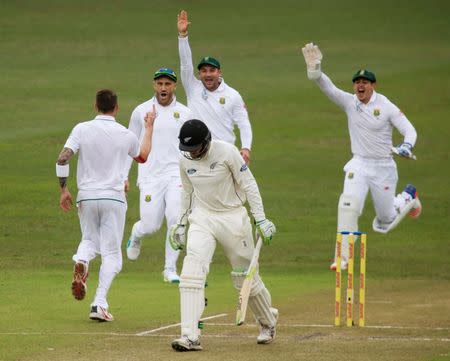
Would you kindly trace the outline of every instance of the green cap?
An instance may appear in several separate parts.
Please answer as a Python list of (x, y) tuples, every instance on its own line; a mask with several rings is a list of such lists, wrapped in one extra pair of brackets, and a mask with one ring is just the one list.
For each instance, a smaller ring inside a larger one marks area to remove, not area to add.
[(362, 70), (358, 70), (353, 76), (352, 78), (352, 82), (354, 82), (358, 79), (362, 78), (368, 80), (373, 83), (376, 82), (376, 77), (374, 73), (370, 71), (363, 69)]
[(200, 61), (197, 67), (200, 71), (200, 68), (204, 65), (210, 65), (216, 68), (220, 69), (220, 64), (218, 60), (212, 57), (208, 56), (207, 57), (203, 57)]
[(159, 68), (154, 74), (154, 80), (155, 80), (161, 77), (166, 77), (174, 81), (175, 82), (177, 82), (177, 76), (175, 72), (172, 69), (168, 68)]

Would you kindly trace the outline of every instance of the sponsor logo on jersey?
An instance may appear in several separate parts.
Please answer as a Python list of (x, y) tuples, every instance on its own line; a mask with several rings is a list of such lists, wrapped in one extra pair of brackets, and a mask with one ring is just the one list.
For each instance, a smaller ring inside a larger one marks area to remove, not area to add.
[(241, 172), (246, 171), (248, 168), (247, 164), (244, 164), (240, 169)]
[(223, 104), (221, 105), (225, 104), (225, 97), (221, 97), (219, 100), (220, 104)]
[(179, 119), (180, 117), (180, 113), (178, 112), (174, 112), (173, 116), (174, 116), (175, 119)]
[(145, 202), (150, 202), (151, 200), (151, 195), (145, 195)]
[(187, 173), (190, 175), (194, 175), (192, 174), (196, 173), (197, 170), (193, 168), (189, 169), (188, 168)]
[(374, 109), (373, 113), (376, 117), (380, 115), (380, 109)]

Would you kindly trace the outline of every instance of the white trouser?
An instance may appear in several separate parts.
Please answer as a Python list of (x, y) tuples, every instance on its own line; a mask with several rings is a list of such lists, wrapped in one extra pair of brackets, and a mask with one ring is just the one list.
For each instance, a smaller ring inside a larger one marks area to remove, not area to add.
[(108, 309), (107, 297), (108, 291), (114, 278), (120, 271), (122, 267), (122, 262), (121, 243), (123, 236), (127, 204), (121, 201), (109, 200), (89, 200), (77, 203), (82, 236), (77, 252), (73, 257), (74, 262), (83, 261), (89, 262), (98, 255), (101, 255), (101, 264), (99, 274), (99, 282), (95, 297), (92, 305), (99, 305)]
[[(181, 320), (182, 334), (195, 341), (200, 335), (197, 325), (203, 311), (202, 305), (204, 294), (204, 281), (209, 271), (209, 265), (212, 259), (216, 245), (216, 241), (221, 245), (233, 269), (247, 270), (253, 254), (254, 244), (250, 220), (246, 208), (240, 207), (234, 210), (219, 212), (210, 211), (196, 207), (189, 217), (189, 225), (186, 254), (183, 265), (180, 284)], [(274, 325), (276, 322), (270, 312), (270, 295), (259, 276), (258, 281), (252, 296), (256, 301), (252, 303), (249, 299), (249, 304), (258, 319)]]
[[(180, 212), (181, 196), (181, 181), (179, 177), (167, 177), (150, 182), (140, 184), (140, 220), (134, 224), (134, 228), (135, 236), (139, 238), (157, 232), (161, 227), (165, 216), (168, 230), (172, 224), (176, 223)], [(176, 270), (176, 263), (180, 252), (173, 250), (169, 242), (167, 233), (165, 244), (165, 268)]]
[(247, 211), (244, 207), (240, 207), (234, 210), (221, 212), (212, 212), (197, 206), (189, 217), (189, 226), (186, 255), (190, 255), (198, 259), (208, 268), (212, 259), (216, 245), (216, 240), (223, 248), (224, 252), (230, 263), (233, 269), (246, 269), (250, 263), (254, 248), (254, 243), (251, 223)]
[(393, 159), (384, 159), (380, 160), (363, 158), (355, 156), (344, 166), (345, 177), (343, 194), (350, 195), (356, 198), (360, 207), (360, 215), (363, 210), (368, 191), (370, 190), (378, 220), (384, 223), (388, 223), (393, 221), (397, 214), (394, 205), (395, 194), (398, 177), (396, 164)]

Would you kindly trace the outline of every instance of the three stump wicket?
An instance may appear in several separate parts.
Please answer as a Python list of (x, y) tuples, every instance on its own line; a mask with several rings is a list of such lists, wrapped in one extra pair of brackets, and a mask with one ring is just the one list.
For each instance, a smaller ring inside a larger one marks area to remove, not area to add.
[(346, 308), (346, 325), (351, 328), (354, 324), (353, 319), (354, 287), (355, 237), (356, 236), (360, 236), (360, 269), (359, 292), (359, 327), (365, 327), (365, 302), (366, 280), (366, 257), (367, 233), (342, 231), (337, 233), (336, 240), (336, 270), (335, 293), (335, 326), (339, 326), (341, 323), (341, 281), (342, 240), (343, 236), (348, 236), (349, 252), (348, 260), (347, 279)]

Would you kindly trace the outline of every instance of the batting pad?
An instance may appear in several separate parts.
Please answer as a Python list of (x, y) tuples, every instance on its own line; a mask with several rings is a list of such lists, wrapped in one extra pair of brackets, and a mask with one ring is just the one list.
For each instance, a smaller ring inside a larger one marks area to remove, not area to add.
[[(270, 312), (271, 302), (271, 296), (269, 292), (266, 288), (262, 280), (258, 274), (256, 274), (253, 279), (250, 295), (249, 299), (248, 304), (254, 315), (258, 323), (262, 325), (271, 326), (269, 327), (276, 325), (276, 320), (271, 311)], [(238, 290), (240, 290), (246, 276), (246, 272), (233, 271), (231, 274), (234, 286)]]
[(200, 331), (198, 328), (198, 323), (204, 310), (205, 305), (204, 296), (204, 287), (206, 279), (205, 267), (197, 258), (187, 255), (184, 260), (182, 271), (180, 278), (180, 283), (179, 288), (180, 292), (181, 314), (181, 331), (182, 335), (187, 336), (190, 340), (194, 341), (198, 339), (200, 335)]
[[(355, 196), (346, 194), (341, 194), (338, 205), (338, 232), (346, 231), (347, 232), (354, 232), (358, 231), (358, 220), (360, 213), (360, 206), (358, 200)], [(349, 256), (348, 235), (343, 235), (342, 240), (342, 257), (346, 262)], [(356, 243), (356, 239), (357, 241), (357, 236), (354, 237)]]

